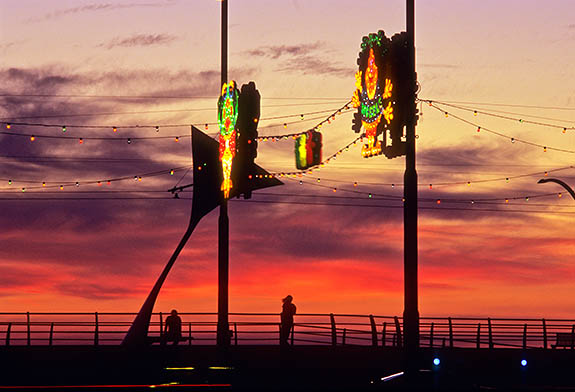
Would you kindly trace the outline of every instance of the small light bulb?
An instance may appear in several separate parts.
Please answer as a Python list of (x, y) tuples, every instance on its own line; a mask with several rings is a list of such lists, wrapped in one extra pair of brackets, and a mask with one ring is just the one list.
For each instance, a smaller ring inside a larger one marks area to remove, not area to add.
[(515, 140), (512, 136), (511, 141), (513, 144), (515, 141)]
[(471, 184), (471, 182), (468, 181), (467, 184), (469, 187)]
[(372, 198), (372, 194), (370, 192), (368, 195), (369, 198)]
[(128, 138), (127, 141), (128, 144), (131, 144), (131, 138)]
[(563, 128), (562, 134), (563, 132), (565, 135), (567, 128)]
[(436, 203), (439, 204), (441, 204), (441, 200), (439, 199), (437, 199)]
[(102, 184), (101, 181), (98, 181), (97, 184), (99, 186), (103, 185)]
[(560, 199), (562, 197), (562, 193), (559, 193), (558, 196)]
[(179, 142), (179, 137), (175, 137), (175, 142)]
[(337, 190), (337, 188), (334, 187), (333, 190), (334, 194)]
[(548, 176), (548, 172), (546, 170), (544, 173), (544, 176), (548, 177), (546, 176)]
[(138, 181), (141, 182), (142, 181), (142, 177), (140, 176), (138, 176)]
[(448, 118), (448, 114), (449, 116), (448, 112), (446, 112), (444, 113), (446, 118)]
[(170, 175), (174, 175), (174, 169), (171, 169), (170, 171)]
[(66, 126), (62, 126), (62, 132), (64, 132), (64, 134), (67, 130)]
[(113, 127), (113, 132), (117, 132), (117, 127)]
[(46, 183), (44, 182), (42, 182), (42, 186), (45, 187), (46, 185)]
[(547, 152), (547, 148), (548, 147), (544, 146), (544, 152)]
[(205, 129), (207, 132), (208, 128), (208, 123), (206, 123), (205, 125)]
[(525, 201), (529, 201), (529, 197), (527, 197), (529, 196), (525, 197)]
[(12, 180), (9, 179), (8, 182), (9, 185), (12, 185)]
[(477, 116), (477, 112), (478, 111), (474, 110), (474, 116)]
[(83, 138), (80, 138), (79, 140), (79, 144), (83, 144)]
[(304, 118), (304, 116), (302, 113), (300, 116), (301, 120), (305, 119)]
[(64, 188), (63, 184), (62, 186), (61, 184), (59, 188), (61, 189), (59, 190), (61, 190), (65, 189)]
[(22, 189), (22, 192), (25, 192), (26, 190), (26, 189), (24, 186)]
[(156, 126), (155, 128), (156, 132), (159, 132), (160, 130), (159, 126)]
[(76, 182), (75, 185), (77, 187), (79, 187), (80, 183), (79, 185), (79, 182)]
[(31, 141), (34, 141), (35, 140), (35, 136), (33, 134), (30, 138)]
[(429, 184), (429, 189), (432, 189), (432, 184)]
[(111, 181), (109, 179), (107, 182), (107, 185), (111, 185)]
[(509, 199), (506, 198), (505, 201), (505, 203), (509, 203)]
[(254, 118), (253, 121), (254, 123), (258, 123), (258, 118)]
[(481, 127), (478, 127), (477, 130), (477, 132), (480, 132), (481, 131)]
[(358, 182), (354, 182), (353, 186), (356, 187), (357, 187), (358, 184), (356, 183)]
[(283, 125), (284, 129), (287, 129), (287, 123), (284, 123)]
[(11, 129), (11, 124), (9, 123), (6, 124), (6, 129)]

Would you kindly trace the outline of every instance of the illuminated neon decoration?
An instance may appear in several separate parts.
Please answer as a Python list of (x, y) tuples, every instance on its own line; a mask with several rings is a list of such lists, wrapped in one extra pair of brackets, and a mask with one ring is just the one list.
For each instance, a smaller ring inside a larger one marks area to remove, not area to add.
[(367, 144), (362, 147), (362, 156), (367, 157), (378, 155), (382, 153), (382, 143), (377, 138), (391, 123), (394, 118), (395, 98), (394, 83), (385, 57), (388, 51), (389, 41), (385, 36), (382, 30), (375, 34), (371, 34), (363, 39), (360, 55), (358, 60), (359, 68), (355, 75), (355, 81), (356, 89), (352, 98), (352, 105), (358, 109), (367, 140)]
[(223, 181), (221, 185), (221, 189), (224, 193), (224, 198), (229, 198), (230, 191), (233, 186), (231, 179), (232, 161), (236, 154), (236, 123), (238, 115), (238, 107), (239, 93), (235, 81), (231, 81), (223, 85), (221, 95), (218, 101), (218, 123), (220, 132), (219, 139), (219, 159), (222, 163)]
[(320, 164), (322, 159), (322, 134), (314, 130), (311, 130), (300, 135), (295, 141), (295, 148), (296, 166), (298, 170), (303, 170)]

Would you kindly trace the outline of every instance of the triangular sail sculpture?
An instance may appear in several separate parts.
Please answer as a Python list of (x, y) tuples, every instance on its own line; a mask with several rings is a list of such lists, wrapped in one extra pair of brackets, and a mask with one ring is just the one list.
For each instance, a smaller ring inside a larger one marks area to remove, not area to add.
[[(176, 260), (200, 220), (222, 202), (223, 196), (220, 187), (222, 180), (222, 169), (219, 159), (219, 143), (195, 127), (192, 127), (192, 144), (193, 166), (194, 186), (192, 206), (192, 211), (188, 228), (145, 301), (124, 339), (121, 345), (132, 346), (140, 346), (149, 344), (153, 341), (148, 338), (148, 330), (155, 302), (163, 283)], [(242, 182), (240, 186), (233, 188), (230, 194), (230, 198), (242, 194), (260, 189), (284, 184), (273, 177), (261, 167), (255, 165), (255, 174), (251, 180)]]

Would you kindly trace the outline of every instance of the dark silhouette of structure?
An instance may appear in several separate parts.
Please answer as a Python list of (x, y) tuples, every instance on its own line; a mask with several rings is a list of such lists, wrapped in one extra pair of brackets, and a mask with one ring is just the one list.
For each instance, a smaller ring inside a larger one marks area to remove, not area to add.
[(167, 317), (165, 323), (165, 328), (164, 333), (162, 337), (162, 344), (166, 345), (165, 344), (169, 341), (173, 342), (173, 345), (177, 345), (182, 337), (182, 321), (178, 314), (177, 310), (173, 309), (171, 312), (170, 316)]
[(283, 302), (281, 316), (280, 342), (280, 346), (287, 346), (290, 333), (292, 331), (294, 322), (294, 316), (296, 313), (296, 307), (293, 303), (293, 298), (290, 294), (282, 300)]
[(552, 182), (556, 183), (560, 185), (569, 192), (569, 193), (575, 200), (575, 191), (568, 185), (564, 182), (560, 180), (552, 178), (548, 178), (550, 179), (541, 179), (537, 182), (539, 183), (543, 183)]

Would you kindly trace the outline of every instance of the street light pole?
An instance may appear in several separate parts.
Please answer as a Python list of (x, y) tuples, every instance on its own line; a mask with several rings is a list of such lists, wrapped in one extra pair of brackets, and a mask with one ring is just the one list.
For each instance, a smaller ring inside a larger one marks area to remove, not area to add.
[[(218, 223), (218, 310), (217, 333), (217, 343), (218, 347), (228, 347), (230, 344), (230, 337), (228, 315), (228, 309), (229, 305), (228, 296), (229, 274), (229, 224), (227, 199), (223, 198), (220, 207), (220, 213)], [(222, 0), (221, 11), (221, 82), (220, 87), (227, 83), (228, 41), (228, 0)]]
[(406, 168), (404, 176), (404, 294), (404, 310), (403, 317), (405, 354), (406, 352), (406, 370), (408, 374), (417, 372), (417, 353), (419, 346), (419, 322), (418, 299), (418, 191), (417, 187), (418, 179), (416, 168), (415, 130), (416, 122), (415, 99), (416, 90), (415, 47), (415, 7), (414, 0), (406, 0), (406, 26), (409, 48), (409, 69), (412, 74), (413, 104), (408, 108), (411, 112), (408, 116), (408, 122), (406, 128)]

